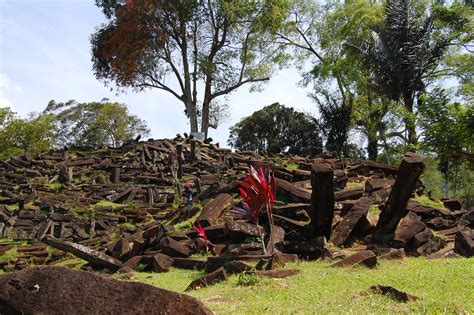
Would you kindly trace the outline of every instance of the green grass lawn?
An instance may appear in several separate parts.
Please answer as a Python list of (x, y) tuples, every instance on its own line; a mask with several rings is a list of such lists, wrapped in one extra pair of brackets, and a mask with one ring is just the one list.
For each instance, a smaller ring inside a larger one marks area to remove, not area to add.
[[(422, 258), (409, 258), (402, 261), (381, 261), (376, 269), (368, 269), (360, 267), (349, 269), (338, 269), (329, 267), (329, 263), (321, 262), (304, 262), (286, 267), (302, 269), (300, 274), (286, 279), (261, 279), (257, 284), (250, 286), (238, 285), (239, 276), (231, 276), (229, 281), (188, 293), (200, 299), (210, 308), (218, 314), (227, 313), (241, 314), (284, 313), (324, 314), (333, 313), (397, 313), (401, 312), (418, 313), (474, 313), (474, 259), (452, 259), (430, 260)], [(135, 273), (132, 280), (147, 283), (162, 288), (182, 292), (192, 280), (200, 276), (202, 272), (173, 269), (166, 273)], [(388, 297), (372, 293), (369, 289), (374, 284), (389, 285), (422, 298), (420, 302), (400, 303)]]

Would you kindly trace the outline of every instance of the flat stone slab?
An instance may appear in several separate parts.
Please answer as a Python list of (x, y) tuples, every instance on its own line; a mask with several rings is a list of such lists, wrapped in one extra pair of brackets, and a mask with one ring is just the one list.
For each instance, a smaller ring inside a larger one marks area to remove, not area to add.
[(62, 241), (51, 236), (47, 236), (41, 241), (53, 247), (72, 254), (91, 263), (100, 267), (107, 268), (113, 270), (117, 270), (122, 267), (122, 263), (118, 260), (112, 257), (80, 244), (74, 243), (67, 241)]
[(331, 265), (331, 267), (335, 267), (344, 268), (351, 267), (357, 265), (363, 265), (368, 267), (371, 268), (375, 267), (377, 263), (377, 259), (376, 254), (369, 250), (363, 250), (340, 261)]
[(191, 296), (154, 287), (146, 284), (135, 282), (125, 282), (83, 271), (70, 270), (63, 267), (42, 267), (38, 268), (30, 268), (20, 271), (0, 276), (0, 314), (100, 314), (104, 313), (115, 314), (213, 314), (203, 303)]
[(228, 278), (223, 266), (215, 271), (208, 274), (202, 277), (191, 282), (191, 284), (187, 287), (185, 291), (188, 291), (198, 289), (209, 286), (222, 281), (226, 281)]
[(405, 251), (402, 247), (401, 249), (391, 248), (388, 252), (379, 256), (378, 259), (394, 260), (399, 259), (404, 259), (406, 255)]
[(347, 240), (351, 234), (362, 217), (366, 215), (372, 203), (370, 199), (366, 197), (362, 197), (357, 201), (349, 212), (345, 215), (343, 219), (336, 227), (333, 232), (331, 237), (331, 241), (337, 246), (343, 245)]
[(205, 204), (202, 212), (197, 221), (204, 227), (205, 226), (214, 225), (224, 210), (232, 204), (233, 200), (232, 196), (226, 193), (221, 193), (217, 197), (210, 201)]
[(418, 233), (425, 229), (426, 227), (425, 223), (417, 220), (416, 215), (410, 213), (404, 218), (403, 218), (400, 224), (395, 231), (395, 235), (394, 240), (401, 243), (403, 247)]

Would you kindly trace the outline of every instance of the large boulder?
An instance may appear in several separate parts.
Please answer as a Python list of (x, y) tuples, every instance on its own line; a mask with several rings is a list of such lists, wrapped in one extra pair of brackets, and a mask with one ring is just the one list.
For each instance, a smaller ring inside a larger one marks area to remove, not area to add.
[(108, 278), (87, 272), (70, 270), (63, 267), (43, 267), (41, 268), (31, 268), (5, 275), (0, 278), (0, 314), (97, 314), (101, 313), (120, 314), (213, 314), (200, 301), (195, 298), (182, 294), (154, 287), (143, 283), (125, 282)]

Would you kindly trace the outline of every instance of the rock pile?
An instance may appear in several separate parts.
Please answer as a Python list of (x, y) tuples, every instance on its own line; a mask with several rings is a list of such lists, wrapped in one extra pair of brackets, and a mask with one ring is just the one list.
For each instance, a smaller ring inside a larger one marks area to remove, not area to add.
[[(92, 151), (71, 150), (47, 153), (34, 158), (20, 157), (0, 162), (0, 234), (13, 240), (40, 240), (53, 247), (73, 254), (100, 268), (125, 271), (139, 268), (159, 272), (167, 271), (170, 267), (216, 270), (223, 267), (229, 272), (240, 272), (252, 269), (246, 262), (255, 261), (259, 269), (271, 269), (297, 259), (334, 259), (347, 257), (337, 265), (348, 266), (360, 263), (370, 266), (376, 265), (377, 258), (399, 258), (408, 255), (436, 257), (473, 256), (474, 209), (466, 210), (455, 200), (444, 200), (444, 207), (431, 207), (419, 202), (414, 196), (422, 194), (423, 186), (418, 178), (423, 168), (423, 161), (415, 154), (407, 154), (400, 167), (368, 161), (351, 162), (338, 160), (330, 156), (322, 156), (315, 159), (301, 157), (257, 156), (251, 152), (235, 152), (191, 139), (178, 138), (174, 140), (155, 140), (127, 145), (121, 148)], [(261, 226), (236, 218), (227, 211), (242, 203), (237, 188), (248, 168), (262, 160), (274, 170), (277, 186), (277, 202), (274, 208), (273, 242), (277, 251), (266, 254), (258, 237), (265, 234), (265, 245), (269, 242), (270, 227), (265, 214), (260, 218)], [(183, 201), (183, 183), (190, 183), (196, 194), (191, 205)], [(196, 220), (204, 229), (211, 247), (189, 226)], [(54, 261), (43, 245), (33, 245), (42, 246), (28, 252), (46, 256), (45, 262)], [(18, 268), (16, 262), (0, 261), (7, 270)], [(192, 255), (208, 251), (213, 255), (205, 259)], [(0, 245), (0, 253), (6, 251), (11, 244)], [(354, 258), (350, 255), (359, 250)]]

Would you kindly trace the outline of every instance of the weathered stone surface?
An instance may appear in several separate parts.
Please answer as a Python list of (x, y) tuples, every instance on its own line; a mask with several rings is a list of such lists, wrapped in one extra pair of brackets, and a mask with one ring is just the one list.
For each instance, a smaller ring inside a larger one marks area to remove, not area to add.
[(208, 274), (202, 277), (191, 282), (191, 284), (187, 287), (185, 291), (188, 291), (198, 289), (209, 286), (222, 281), (226, 281), (228, 279), (225, 270), (221, 267), (215, 271)]
[(171, 238), (172, 237), (165, 237), (160, 241), (159, 246), (163, 253), (172, 257), (181, 257), (185, 258), (190, 256), (191, 255), (190, 250), (188, 247)]
[(331, 241), (337, 246), (343, 245), (348, 239), (351, 234), (362, 217), (366, 216), (367, 213), (372, 203), (370, 199), (366, 197), (363, 197), (357, 201), (352, 208), (344, 217), (342, 221), (338, 223), (332, 234)]
[(416, 234), (413, 238), (411, 243), (411, 247), (414, 249), (416, 249), (418, 248), (429, 241), (429, 240), (433, 238), (434, 236), (431, 230), (429, 229), (424, 229), (424, 230)]
[(413, 192), (419, 177), (423, 171), (424, 165), (422, 158), (415, 154), (410, 152), (408, 152), (404, 157), (399, 167), (396, 180), (389, 197), (380, 215), (377, 225), (377, 233), (381, 239), (385, 235), (390, 235), (394, 233), (400, 220), (403, 218), (406, 212), (406, 205)]
[(395, 182), (395, 180), (390, 178), (389, 179), (381, 178), (383, 179), (377, 178), (370, 178), (365, 181), (365, 192), (370, 193), (371, 193), (378, 190), (392, 186)]
[(389, 296), (396, 300), (400, 302), (408, 302), (420, 300), (420, 298), (416, 296), (407, 293), (390, 286), (386, 286), (378, 284), (371, 287), (371, 289), (376, 293)]
[(432, 238), (427, 242), (416, 249), (416, 253), (422, 256), (427, 256), (440, 250), (446, 246), (446, 242), (442, 239), (436, 236)]
[(446, 199), (448, 200), (443, 200), (443, 205), (447, 208), (453, 211), (457, 210), (461, 210), (462, 208), (462, 204), (459, 200), (455, 199)]
[(324, 236), (328, 239), (330, 239), (333, 219), (335, 202), (334, 195), (334, 184), (333, 180), (334, 174), (333, 170), (329, 164), (325, 163), (317, 163), (312, 166), (311, 175), (312, 190), (311, 197), (312, 210), (310, 215), (311, 217), (311, 223), (314, 228), (315, 236)]
[(124, 282), (100, 276), (90, 272), (70, 270), (62, 267), (43, 267), (39, 268), (30, 268), (22, 271), (0, 276), (0, 314), (97, 314), (106, 312), (112, 314), (211, 314), (213, 313), (195, 298), (179, 293), (157, 288), (146, 284), (134, 282)]
[(173, 260), (173, 266), (177, 268), (195, 270), (201, 270), (206, 269), (207, 265), (207, 262), (205, 261), (194, 259), (184, 258), (174, 257)]
[(455, 246), (454, 248), (455, 252), (465, 257), (473, 257), (474, 255), (474, 241), (472, 237), (472, 230), (470, 231), (460, 231), (456, 233), (455, 240)]
[(173, 259), (166, 255), (158, 253), (152, 257), (152, 261), (151, 266), (152, 264), (152, 270), (155, 272), (167, 272), (169, 269), (173, 264)]
[(388, 252), (379, 256), (378, 259), (383, 259), (390, 260), (401, 259), (405, 258), (406, 254), (404, 249), (402, 248), (399, 249), (395, 248), (391, 248)]
[(263, 227), (240, 220), (236, 221), (229, 221), (225, 222), (225, 232), (231, 237), (236, 239), (250, 237), (248, 236), (255, 237), (259, 237), (265, 233)]
[(80, 244), (74, 243), (67, 241), (62, 241), (50, 236), (46, 236), (42, 241), (46, 244), (63, 251), (71, 253), (76, 256), (89, 262), (100, 267), (107, 268), (112, 270), (116, 270), (122, 267), (122, 263), (116, 259), (85, 246)]
[(233, 200), (232, 196), (226, 193), (220, 194), (214, 199), (206, 203), (201, 214), (198, 219), (198, 221), (203, 227), (215, 224), (219, 217), (221, 216), (222, 212), (232, 204)]
[(454, 220), (450, 220), (439, 217), (436, 217), (426, 222), (426, 225), (434, 230), (441, 230), (448, 229), (454, 226), (455, 225), (455, 221)]
[(412, 237), (426, 228), (425, 224), (417, 219), (416, 215), (410, 213), (402, 220), (400, 224), (397, 228), (395, 232), (394, 241), (398, 242), (403, 248), (412, 238)]
[(280, 178), (276, 178), (277, 192), (286, 195), (294, 202), (302, 203), (306, 203), (310, 201), (311, 199), (311, 193), (309, 190), (296, 186), (293, 184), (285, 180)]
[(225, 266), (225, 270), (226, 270), (228, 274), (238, 274), (250, 271), (254, 268), (248, 264), (241, 261), (229, 261)]
[(361, 198), (364, 192), (364, 189), (351, 189), (349, 190), (344, 190), (335, 192), (334, 195), (335, 201), (355, 200)]
[(274, 278), (286, 278), (297, 274), (301, 271), (297, 269), (275, 269), (273, 270), (258, 270), (257, 269), (256, 274), (263, 277)]
[(298, 256), (295, 254), (289, 254), (278, 252), (274, 252), (276, 253), (273, 253), (272, 257), (268, 265), (269, 270), (270, 269), (283, 268), (287, 263), (291, 263), (298, 262)]
[(122, 268), (129, 268), (133, 270), (137, 269), (136, 268), (141, 262), (143, 258), (143, 256), (135, 256), (131, 258), (124, 263), (123, 264)]
[(344, 268), (351, 267), (357, 265), (363, 265), (368, 267), (371, 268), (375, 267), (377, 263), (377, 258), (375, 254), (371, 251), (369, 250), (364, 250), (345, 258), (342, 260), (331, 265), (333, 267), (337, 267)]
[(305, 241), (286, 241), (278, 245), (277, 249), (285, 253), (290, 254), (296, 254), (299, 258), (307, 260), (314, 260), (322, 257), (324, 252), (322, 244), (318, 244), (314, 242), (312, 243)]

